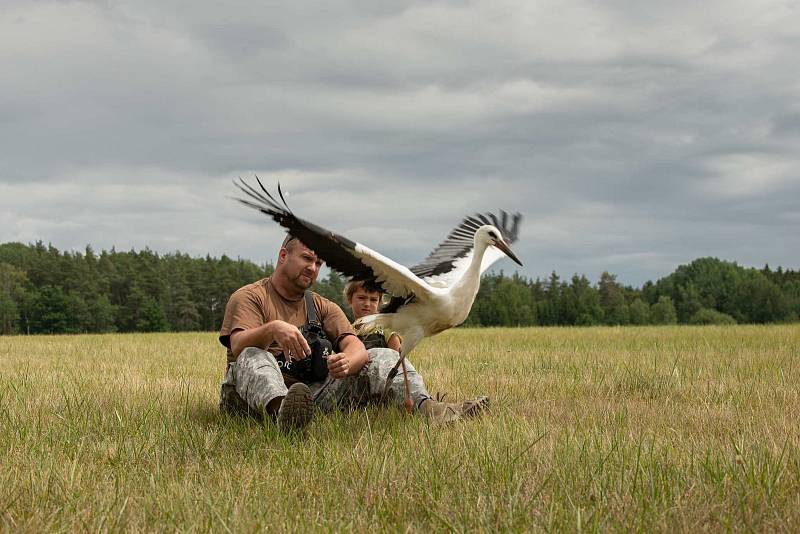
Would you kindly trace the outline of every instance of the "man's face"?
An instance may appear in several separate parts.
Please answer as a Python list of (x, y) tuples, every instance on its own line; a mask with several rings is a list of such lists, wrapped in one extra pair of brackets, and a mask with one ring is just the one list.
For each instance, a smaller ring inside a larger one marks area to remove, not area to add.
[(350, 299), (349, 303), (353, 310), (354, 316), (357, 319), (364, 316), (374, 314), (378, 312), (378, 307), (380, 300), (380, 293), (367, 291), (362, 287), (358, 287)]
[(311, 287), (315, 281), (318, 275), (323, 262), (314, 252), (299, 241), (295, 240), (289, 244), (289, 249), (281, 249), (280, 256), (287, 279), (299, 289), (305, 290)]

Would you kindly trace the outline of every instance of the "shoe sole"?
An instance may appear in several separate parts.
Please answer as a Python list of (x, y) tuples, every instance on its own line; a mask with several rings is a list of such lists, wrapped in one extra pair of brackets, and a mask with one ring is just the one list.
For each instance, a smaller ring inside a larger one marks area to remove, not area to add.
[(289, 389), (282, 403), (278, 413), (277, 422), (278, 427), (281, 432), (286, 433), (296, 430), (301, 430), (309, 424), (313, 416), (314, 408), (313, 396), (309, 387), (302, 383), (295, 383)]
[(490, 403), (488, 396), (482, 396), (475, 399), (469, 403), (469, 405), (464, 407), (462, 414), (463, 417), (474, 417), (488, 408)]

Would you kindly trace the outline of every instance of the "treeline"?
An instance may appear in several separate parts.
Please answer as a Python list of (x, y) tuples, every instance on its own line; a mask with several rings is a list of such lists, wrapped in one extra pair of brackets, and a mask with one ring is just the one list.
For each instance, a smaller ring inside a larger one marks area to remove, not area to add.
[(603, 272), (597, 284), (592, 284), (585, 276), (573, 275), (569, 281), (563, 280), (554, 272), (547, 280), (529, 280), (516, 274), (510, 277), (502, 273), (485, 275), (467, 324), (484, 326), (577, 325), (716, 324), (795, 322), (800, 314), (800, 272), (782, 269), (772, 270), (768, 265), (760, 270), (713, 258), (702, 258), (677, 268), (675, 272), (653, 283), (649, 281), (638, 289), (618, 283), (614, 274)]
[[(194, 258), (178, 252), (161, 255), (147, 249), (137, 252), (102, 251), (98, 254), (89, 246), (82, 252), (62, 252), (41, 242), (31, 245), (8, 243), (0, 245), (0, 330), (1, 334), (160, 331), (218, 331), (229, 295), (239, 287), (269, 275), (273, 270), (272, 264), (258, 265), (248, 260), (210, 257)], [(795, 322), (800, 314), (800, 272), (767, 267), (758, 270), (711, 258), (702, 258), (680, 268), (666, 277), (637, 289), (619, 284), (613, 274), (603, 273), (595, 285), (584, 276), (575, 275), (567, 282), (554, 273), (546, 281), (495, 273), (485, 275), (467, 324), (473, 326), (697, 324)], [(350, 311), (343, 303), (344, 281), (333, 271), (313, 289)]]
[(160, 255), (147, 249), (137, 252), (103, 251), (97, 255), (90, 246), (83, 252), (61, 252), (40, 242), (33, 245), (10, 243), (0, 245), (0, 333), (51, 333), (215, 330), (219, 328), (229, 295), (244, 284), (260, 279), (271, 272), (271, 265), (259, 266), (247, 260), (227, 258), (195, 258), (179, 253)]

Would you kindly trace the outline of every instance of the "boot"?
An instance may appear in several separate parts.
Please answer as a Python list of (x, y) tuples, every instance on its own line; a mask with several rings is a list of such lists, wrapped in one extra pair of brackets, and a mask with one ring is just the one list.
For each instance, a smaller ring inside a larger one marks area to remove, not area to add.
[(297, 382), (289, 388), (287, 394), (282, 401), (277, 416), (277, 425), (280, 431), (284, 433), (288, 433), (293, 430), (301, 430), (310, 423), (313, 416), (314, 406), (313, 397), (310, 388), (305, 384), (301, 382)]
[(489, 407), (489, 398), (486, 396), (482, 396), (459, 403), (449, 403), (443, 402), (444, 394), (435, 398), (427, 398), (421, 402), (418, 409), (420, 413), (438, 423), (451, 423), (465, 418), (475, 416)]

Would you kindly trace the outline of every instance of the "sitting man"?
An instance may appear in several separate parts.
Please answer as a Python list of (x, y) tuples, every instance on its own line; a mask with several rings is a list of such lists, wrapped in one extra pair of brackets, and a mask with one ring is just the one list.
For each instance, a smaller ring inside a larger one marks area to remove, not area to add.
[[(395, 376), (384, 397), (384, 384), (391, 369), (398, 361), (398, 352), (387, 348), (378, 348), (367, 351), (338, 306), (317, 294), (308, 292), (318, 275), (322, 262), (314, 252), (293, 236), (288, 234), (281, 247), (273, 275), (241, 288), (229, 298), (219, 337), (220, 342), (227, 348), (228, 365), (221, 389), (220, 408), (226, 411), (241, 412), (276, 418), (279, 430), (286, 432), (305, 427), (311, 420), (315, 408), (330, 410), (377, 401), (385, 397), (392, 404), (403, 406), (405, 388), (402, 375)], [(444, 403), (430, 398), (421, 377), (408, 361), (407, 366), (411, 397), (416, 411), (440, 422), (450, 422), (481, 411), (488, 403), (486, 397), (462, 403)], [(312, 316), (321, 324), (326, 338), (333, 344), (334, 353), (327, 355), (327, 377), (317, 380), (300, 379), (292, 375), (292, 368), (311, 354), (311, 347), (300, 330)], [(312, 299), (315, 310), (307, 310), (306, 301)]]

